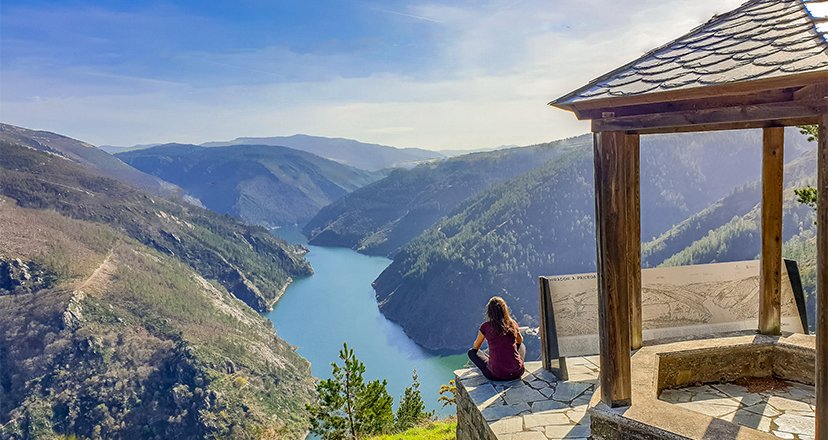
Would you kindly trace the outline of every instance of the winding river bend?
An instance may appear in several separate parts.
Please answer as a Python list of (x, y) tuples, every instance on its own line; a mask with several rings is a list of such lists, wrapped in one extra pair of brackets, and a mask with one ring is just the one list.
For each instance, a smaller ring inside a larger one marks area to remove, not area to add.
[[(339, 361), (338, 354), (345, 340), (366, 367), (365, 378), (371, 380), (376, 378), (388, 380), (388, 390), (397, 403), (406, 386), (411, 383), (412, 370), (416, 369), (419, 376), (421, 393), (428, 408), (444, 416), (454, 413), (454, 407), (443, 408), (437, 401), (439, 388), (453, 378), (453, 371), (466, 363), (466, 355), (439, 356), (428, 353), (409, 339), (399, 326), (387, 320), (379, 311), (371, 283), (392, 261), (386, 258), (366, 256), (346, 248), (309, 246), (310, 252), (307, 257), (316, 272), (313, 276), (295, 281), (287, 290), (268, 317), (274, 324), (280, 337), (298, 347), (298, 352), (311, 362), (313, 375), (328, 379), (331, 375), (330, 362)], [(274, 233), (292, 243), (303, 243), (304, 239), (297, 230), (281, 229)]]

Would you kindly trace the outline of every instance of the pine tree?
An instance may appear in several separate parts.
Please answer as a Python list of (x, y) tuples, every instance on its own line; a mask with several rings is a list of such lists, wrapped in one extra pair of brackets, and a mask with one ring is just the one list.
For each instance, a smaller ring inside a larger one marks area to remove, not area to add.
[(338, 357), (344, 362), (342, 366), (332, 362), (333, 378), (322, 380), (317, 384), (317, 403), (307, 407), (311, 415), (311, 432), (327, 439), (335, 440), (358, 439), (365, 436), (389, 432), (393, 426), (393, 400), (386, 390), (386, 381), (375, 380), (366, 384), (363, 377), (366, 368), (345, 342)]
[[(818, 197), (817, 189), (811, 186), (795, 189), (798, 202), (809, 206), (814, 209), (816, 208)], [(800, 132), (803, 134), (808, 136), (808, 140), (812, 142), (818, 140), (818, 126), (814, 125), (808, 126), (800, 126)]]
[(413, 427), (433, 417), (434, 413), (426, 411), (426, 407), (421, 395), (418, 377), (416, 370), (414, 370), (412, 376), (412, 385), (405, 388), (396, 414), (395, 427), (396, 431), (404, 431)]
[(357, 425), (361, 427), (361, 432), (367, 434), (380, 434), (392, 432), (394, 425), (393, 400), (387, 390), (387, 381), (374, 380), (368, 383), (360, 392), (357, 396), (355, 417)]

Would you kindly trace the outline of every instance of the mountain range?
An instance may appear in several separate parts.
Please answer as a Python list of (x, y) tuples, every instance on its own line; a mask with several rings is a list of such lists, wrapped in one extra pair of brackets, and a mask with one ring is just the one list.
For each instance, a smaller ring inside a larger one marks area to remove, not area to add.
[(391, 172), (385, 179), (364, 187), (324, 208), (304, 226), (303, 232), (308, 236), (310, 244), (326, 246), (344, 246), (372, 255), (391, 255), (438, 220), (454, 211), (462, 202), (494, 185), (518, 176), (570, 151), (588, 144), (590, 140), (588, 136), (574, 138), (533, 146), (470, 154), (420, 165), (412, 169), (398, 169)]
[(247, 145), (208, 148), (194, 145), (167, 144), (115, 154), (117, 158), (137, 169), (177, 185), (213, 211), (238, 217), (249, 223), (271, 226), (304, 224), (323, 207), (356, 189), (381, 178), (385, 174), (355, 168), (302, 151), (279, 146)]
[(126, 165), (112, 156), (90, 144), (61, 135), (46, 131), (32, 130), (7, 124), (0, 123), (0, 141), (22, 146), (63, 157), (94, 170), (104, 176), (120, 180), (138, 188), (158, 195), (173, 196), (183, 192), (174, 185), (156, 177), (141, 172), (132, 167)]

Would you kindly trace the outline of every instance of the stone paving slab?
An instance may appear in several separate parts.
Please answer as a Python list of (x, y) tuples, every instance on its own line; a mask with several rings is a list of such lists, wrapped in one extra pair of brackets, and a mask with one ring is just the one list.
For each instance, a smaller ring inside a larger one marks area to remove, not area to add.
[(590, 436), (588, 405), (598, 383), (598, 357), (585, 357), (567, 358), (567, 366), (570, 380), (562, 383), (551, 373), (543, 369), (540, 362), (526, 362), (526, 372), (520, 380), (504, 382), (488, 381), (474, 368), (455, 371), (459, 386), (463, 386), (488, 425), (497, 440), (541, 440), (586, 439)]
[(743, 386), (731, 383), (707, 385), (662, 391), (659, 399), (685, 408), (775, 435), (780, 438), (796, 440), (810, 440), (814, 438), (814, 411), (815, 391), (814, 386), (779, 380), (779, 387), (763, 391), (752, 392)]

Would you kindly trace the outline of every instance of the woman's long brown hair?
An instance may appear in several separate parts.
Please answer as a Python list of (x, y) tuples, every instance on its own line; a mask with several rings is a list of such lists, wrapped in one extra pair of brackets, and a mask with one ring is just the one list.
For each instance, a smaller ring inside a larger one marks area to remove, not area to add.
[(510, 335), (517, 338), (518, 330), (516, 322), (512, 319), (506, 302), (500, 296), (494, 296), (489, 301), (487, 305), (487, 319), (492, 325), (498, 334), (506, 335)]

